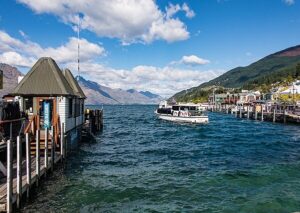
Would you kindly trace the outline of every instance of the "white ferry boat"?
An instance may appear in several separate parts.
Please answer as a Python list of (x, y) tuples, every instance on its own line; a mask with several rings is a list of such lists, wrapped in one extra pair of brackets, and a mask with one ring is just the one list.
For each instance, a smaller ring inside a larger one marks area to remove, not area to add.
[(208, 116), (206, 115), (206, 111), (204, 106), (193, 104), (180, 104), (178, 105), (169, 106), (165, 105), (160, 105), (160, 107), (154, 112), (157, 114), (158, 118), (169, 121), (177, 122), (190, 123), (194, 123), (198, 124), (207, 123), (209, 122)]

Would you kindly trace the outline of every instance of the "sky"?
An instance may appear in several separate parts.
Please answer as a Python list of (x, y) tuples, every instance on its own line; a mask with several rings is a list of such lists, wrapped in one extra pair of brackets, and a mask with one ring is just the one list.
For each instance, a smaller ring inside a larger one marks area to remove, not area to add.
[[(77, 66), (77, 44), (80, 43), (80, 75), (87, 79), (112, 88), (131, 89), (142, 91), (148, 91), (168, 97), (179, 91), (193, 87), (210, 80), (235, 67), (248, 65), (267, 55), (286, 48), (300, 44), (300, 0), (155, 0), (88, 0), (1, 0), (0, 9), (0, 62), (15, 66), (25, 74), (41, 56), (51, 57), (58, 63), (61, 68), (70, 68), (74, 75), (78, 75)], [(80, 23), (80, 38), (77, 40), (78, 23)]]

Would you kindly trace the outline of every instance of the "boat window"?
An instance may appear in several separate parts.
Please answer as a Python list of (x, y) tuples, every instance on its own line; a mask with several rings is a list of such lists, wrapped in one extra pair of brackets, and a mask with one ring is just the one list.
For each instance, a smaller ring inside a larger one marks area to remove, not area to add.
[(190, 109), (191, 110), (196, 110), (196, 107), (195, 106), (191, 106)]
[(186, 107), (182, 106), (181, 105), (180, 110), (184, 110), (185, 108)]
[(172, 110), (178, 111), (179, 110), (179, 106), (174, 106), (173, 105)]

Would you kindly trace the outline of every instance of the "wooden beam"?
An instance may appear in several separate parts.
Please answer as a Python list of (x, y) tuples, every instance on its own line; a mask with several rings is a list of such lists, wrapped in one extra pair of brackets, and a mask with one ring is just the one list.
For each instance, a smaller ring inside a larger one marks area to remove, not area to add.
[(46, 175), (48, 168), (48, 129), (46, 126), (45, 131), (45, 153), (44, 151), (45, 159), (44, 163), (45, 165), (45, 175)]
[(36, 183), (37, 187), (39, 185), (40, 171), (40, 130), (38, 130), (40, 129), (36, 130), (36, 174), (37, 178)]
[(21, 204), (22, 194), (22, 144), (20, 136), (18, 136), (17, 139), (17, 208), (19, 209)]
[(12, 203), (13, 185), (13, 165), (13, 153), (12, 144), (11, 140), (8, 140), (7, 143), (7, 208), (6, 206), (7, 210), (8, 213), (12, 212)]
[(26, 138), (26, 175), (27, 173), (26, 177), (26, 181), (28, 186), (27, 187), (27, 197), (28, 199), (30, 195), (31, 179), (31, 157), (30, 142), (29, 133), (26, 133), (25, 140)]

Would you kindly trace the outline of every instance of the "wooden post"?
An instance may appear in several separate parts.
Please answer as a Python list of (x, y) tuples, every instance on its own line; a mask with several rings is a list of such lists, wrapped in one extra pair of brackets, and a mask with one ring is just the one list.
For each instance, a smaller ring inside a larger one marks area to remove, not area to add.
[(255, 118), (253, 119), (257, 120), (258, 119), (258, 115), (256, 105), (254, 107), (255, 114)]
[(240, 106), (240, 118), (244, 117), (242, 115), (242, 108)]
[(54, 130), (54, 126), (52, 126), (51, 129), (51, 170), (53, 171), (54, 167), (55, 153), (55, 149), (54, 151), (55, 147), (55, 145), (54, 136), (55, 138), (54, 133), (55, 133)]
[(30, 195), (31, 179), (31, 159), (30, 146), (29, 133), (26, 133), (26, 139), (25, 137), (26, 141), (26, 172), (27, 176), (26, 174), (27, 190), (27, 197), (28, 199)]
[(44, 161), (45, 165), (45, 175), (46, 175), (48, 168), (48, 144), (49, 146), (48, 142), (48, 138), (49, 140), (48, 135), (48, 129), (46, 126), (45, 131), (45, 155), (44, 153), (45, 159)]
[(64, 147), (65, 149), (64, 144), (64, 123), (62, 123), (61, 130), (60, 145), (61, 150), (60, 148), (61, 159), (63, 162), (63, 158), (65, 158), (64, 153)]
[(264, 105), (261, 105), (261, 121), (264, 121)]
[(40, 171), (40, 131), (38, 128), (36, 131), (36, 177), (37, 175), (36, 180), (37, 187), (39, 185)]
[(250, 108), (248, 104), (247, 109), (247, 119), (251, 118), (250, 117), (250, 110), (249, 112)]
[(273, 114), (273, 121), (275, 124), (276, 120), (276, 109), (274, 107)]
[(286, 122), (286, 110), (284, 110), (283, 117), (283, 121), (285, 125)]
[(18, 136), (17, 139), (17, 208), (19, 209), (20, 207), (22, 195), (22, 144), (20, 136)]
[(7, 212), (12, 212), (12, 205), (13, 181), (13, 173), (12, 175), (13, 169), (13, 155), (12, 144), (11, 140), (8, 140), (7, 143)]
[(64, 154), (65, 158), (67, 158), (67, 138), (64, 134), (64, 144), (65, 150), (64, 148), (65, 153)]

